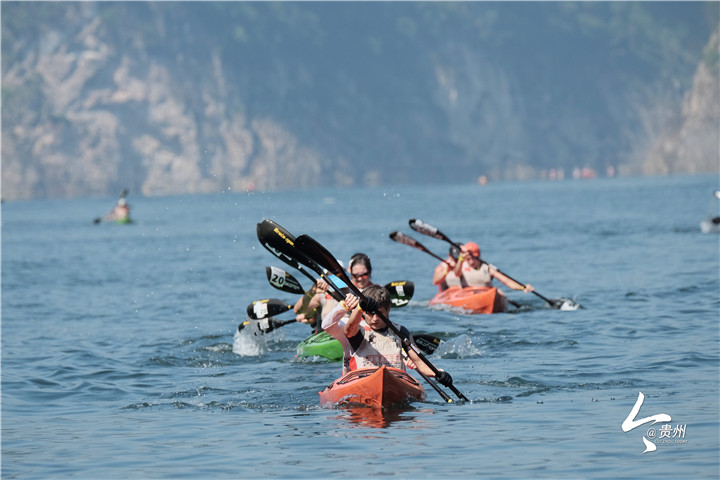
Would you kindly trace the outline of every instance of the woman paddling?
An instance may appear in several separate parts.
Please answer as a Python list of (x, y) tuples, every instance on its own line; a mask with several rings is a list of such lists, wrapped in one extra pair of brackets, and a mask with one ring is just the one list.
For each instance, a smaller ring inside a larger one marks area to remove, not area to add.
[[(463, 245), (453, 269), (444, 262), (437, 266), (433, 280), (436, 285), (444, 281), (447, 287), (458, 286), (463, 288), (470, 287), (492, 287), (492, 280), (496, 279), (513, 290), (521, 290), (531, 293), (534, 289), (531, 284), (523, 285), (513, 280), (498, 270), (495, 266), (482, 261), (479, 246), (474, 242), (468, 242)], [(507, 299), (504, 293), (498, 288), (499, 304), (495, 311), (503, 312), (507, 310)]]
[[(296, 302), (294, 311), (298, 322), (309, 324), (315, 327), (315, 334), (326, 328), (320, 326), (323, 318), (339, 303), (328, 292), (329, 284), (321, 277), (306, 294)], [(358, 287), (361, 291), (374, 284), (371, 279), (372, 269), (370, 258), (365, 253), (356, 253), (350, 258), (349, 265), (347, 270), (354, 285)], [(334, 275), (329, 279), (345, 293), (349, 290), (345, 284)], [(338, 329), (338, 337), (342, 333)], [(332, 332), (327, 332), (336, 337)]]

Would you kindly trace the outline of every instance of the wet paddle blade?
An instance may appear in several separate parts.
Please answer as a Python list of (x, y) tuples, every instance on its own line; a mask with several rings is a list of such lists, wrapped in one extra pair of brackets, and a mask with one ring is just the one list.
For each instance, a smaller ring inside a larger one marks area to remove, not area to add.
[(342, 276), (346, 276), (343, 268), (334, 256), (323, 246), (311, 237), (303, 234), (296, 239), (296, 246), (305, 257), (314, 263), (322, 267), (332, 274), (336, 275), (342, 279), (345, 280)]
[(247, 308), (247, 316), (252, 319), (256, 320), (275, 316), (291, 310), (293, 306), (281, 300), (275, 299), (265, 299), (252, 302)]
[(409, 219), (409, 226), (414, 230), (422, 234), (454, 244), (445, 234), (441, 232), (435, 227), (431, 225), (426, 223), (419, 219)]
[(418, 334), (413, 336), (416, 345), (425, 353), (429, 355), (433, 353), (437, 348), (440, 345), (441, 341), (439, 338), (429, 335), (425, 334)]
[(412, 298), (414, 293), (414, 283), (409, 281), (397, 281), (395, 282), (391, 282), (385, 285), (385, 287), (390, 294), (391, 300), (393, 307), (401, 307), (407, 305)]

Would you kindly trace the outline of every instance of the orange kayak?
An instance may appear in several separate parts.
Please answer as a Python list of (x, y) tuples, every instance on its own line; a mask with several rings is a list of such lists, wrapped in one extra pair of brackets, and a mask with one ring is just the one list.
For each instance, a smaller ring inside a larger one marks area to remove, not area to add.
[(320, 405), (363, 405), (371, 407), (385, 407), (414, 400), (424, 401), (426, 397), (426, 391), (414, 378), (404, 371), (391, 367), (382, 366), (378, 368), (366, 368), (353, 371), (336, 380), (320, 393)]
[(454, 286), (437, 294), (429, 303), (431, 305), (445, 305), (462, 308), (467, 310), (474, 314), (488, 314), (492, 313), (503, 312), (507, 310), (504, 297), (498, 294), (497, 287), (467, 287), (465, 288)]

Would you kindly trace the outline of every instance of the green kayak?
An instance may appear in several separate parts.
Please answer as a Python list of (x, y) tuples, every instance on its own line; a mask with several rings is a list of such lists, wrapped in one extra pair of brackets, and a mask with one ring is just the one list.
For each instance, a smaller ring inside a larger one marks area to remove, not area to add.
[(297, 356), (305, 357), (314, 356), (321, 356), (334, 361), (343, 359), (343, 350), (341, 344), (329, 334), (324, 331), (305, 338), (297, 347)]

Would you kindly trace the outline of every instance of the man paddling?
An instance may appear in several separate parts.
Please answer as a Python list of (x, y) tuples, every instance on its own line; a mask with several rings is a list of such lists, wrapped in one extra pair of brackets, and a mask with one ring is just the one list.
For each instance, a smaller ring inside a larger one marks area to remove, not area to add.
[(409, 331), (404, 327), (394, 324), (402, 337), (398, 338), (385, 323), (383, 317), (389, 320), (391, 305), (390, 295), (384, 287), (373, 285), (365, 289), (362, 294), (369, 300), (361, 306), (358, 297), (350, 293), (323, 321), (323, 325), (337, 324), (339, 320), (349, 313), (349, 319), (344, 326), (343, 333), (346, 341), (342, 343), (347, 359), (343, 366), (343, 375), (350, 371), (362, 368), (386, 366), (406, 370), (406, 365), (411, 368), (416, 368), (423, 374), (429, 377), (435, 377), (437, 381), (446, 386), (452, 384), (452, 379), (448, 373), (440, 370), (435, 374), (411, 348), (406, 353), (409, 359), (403, 357), (403, 339), (407, 339), (412, 345), (413, 339)]

